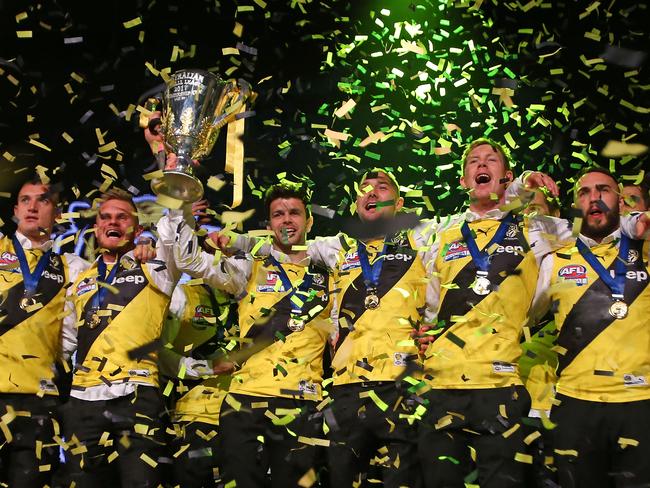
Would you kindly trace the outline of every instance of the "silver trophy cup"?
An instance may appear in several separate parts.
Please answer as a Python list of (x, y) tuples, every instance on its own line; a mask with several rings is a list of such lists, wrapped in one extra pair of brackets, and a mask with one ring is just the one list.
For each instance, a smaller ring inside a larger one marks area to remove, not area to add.
[(163, 95), (161, 129), (164, 140), (168, 150), (177, 156), (175, 168), (163, 170), (164, 178), (152, 181), (152, 190), (156, 193), (187, 202), (194, 202), (201, 199), (204, 192), (203, 185), (194, 174), (194, 160), (200, 160), (208, 156), (217, 140), (221, 128), (234, 119), (238, 111), (245, 102), (249, 93), (248, 86), (240, 85), (234, 80), (223, 81), (219, 76), (203, 70), (182, 70), (173, 74)]

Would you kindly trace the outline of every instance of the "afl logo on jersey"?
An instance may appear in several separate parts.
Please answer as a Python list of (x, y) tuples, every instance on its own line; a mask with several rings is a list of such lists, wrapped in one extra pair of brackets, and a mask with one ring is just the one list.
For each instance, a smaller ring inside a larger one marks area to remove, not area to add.
[(17, 256), (9, 252), (5, 251), (0, 256), (0, 268), (9, 269), (13, 268), (18, 266), (18, 260)]
[(285, 292), (284, 287), (281, 285), (278, 286), (278, 282), (280, 279), (278, 273), (268, 271), (266, 274), (266, 279), (264, 284), (258, 284), (257, 289), (258, 292)]
[(97, 286), (95, 278), (84, 278), (77, 286), (75, 292), (78, 297), (88, 292), (96, 290)]
[(464, 241), (455, 241), (450, 243), (444, 255), (443, 259), (445, 262), (454, 260), (470, 256), (470, 252), (467, 246)]
[(192, 325), (196, 328), (202, 330), (210, 326), (215, 324), (215, 318), (212, 307), (203, 305), (196, 306), (194, 315), (192, 319)]
[(361, 266), (358, 254), (358, 252), (354, 252), (348, 253), (345, 256), (344, 261), (341, 266), (341, 271), (346, 271), (352, 269), (358, 268)]
[(562, 267), (558, 272), (558, 276), (565, 280), (570, 280), (575, 282), (579, 287), (588, 283), (587, 270), (585, 266), (576, 264), (572, 264)]

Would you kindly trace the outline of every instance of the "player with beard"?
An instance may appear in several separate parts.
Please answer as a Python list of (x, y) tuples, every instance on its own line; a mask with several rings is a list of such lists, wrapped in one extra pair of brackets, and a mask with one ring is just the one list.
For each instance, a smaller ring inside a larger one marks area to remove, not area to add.
[[(190, 242), (178, 241), (178, 249), (187, 249), (192, 259), (178, 259), (179, 267), (190, 275), (203, 278), (205, 283), (228, 292), (238, 299), (239, 333), (237, 341), (246, 346), (234, 356), (246, 358), (235, 373), (219, 413), (218, 437), (221, 445), (217, 459), (224, 482), (234, 481), (238, 487), (247, 488), (266, 486), (269, 469), (271, 487), (295, 486), (313, 479), (318, 469), (319, 446), (322, 442), (322, 415), (316, 408), (322, 399), (323, 357), (328, 339), (333, 329), (330, 300), (333, 286), (325, 269), (312, 265), (304, 249), (306, 235), (312, 224), (306, 190), (286, 183), (269, 188), (265, 200), (269, 219), (268, 228), (272, 233), (272, 250), (264, 260), (241, 255), (215, 260), (213, 256), (199, 250), (195, 238)], [(168, 225), (174, 229), (187, 227), (183, 220), (174, 215)]]
[[(550, 419), (557, 425), (554, 430), (555, 463), (562, 487), (650, 486), (650, 468), (647, 462), (650, 443), (650, 290), (648, 285), (650, 248), (648, 241), (630, 239), (620, 230), (621, 218), (619, 212), (623, 204), (615, 177), (605, 169), (589, 169), (578, 179), (575, 189), (575, 204), (582, 214), (582, 225), (576, 242), (546, 257), (542, 262), (536, 298), (536, 316), (552, 308), (559, 333), (555, 349), (559, 350), (556, 393)], [(638, 219), (637, 236), (648, 228), (648, 218), (645, 214)]]
[[(419, 452), (427, 486), (458, 486), (469, 476), (484, 488), (522, 486), (524, 471), (521, 455), (527, 451), (521, 421), (529, 412), (530, 400), (516, 368), (521, 354), (520, 337), (533, 299), (540, 261), (556, 245), (573, 237), (570, 225), (566, 220), (540, 215), (521, 218), (508, 211), (516, 203), (506, 204), (506, 187), (512, 179), (507, 149), (490, 139), (479, 139), (469, 144), (463, 156), (463, 174), (459, 183), (469, 191), (469, 210), (444, 220), (437, 230), (437, 238), (430, 248), (434, 257), (429, 272), (431, 283), (437, 291), (434, 301), (437, 312), (436, 322), (421, 340), (424, 346), (424, 377), (431, 390), (422, 395), (429, 405), (420, 425)], [(531, 189), (546, 187), (555, 197), (558, 193), (556, 185), (546, 174), (529, 171), (508, 189), (509, 194), (523, 194), (523, 182)], [(628, 234), (635, 234), (634, 222), (630, 219), (626, 227)], [(471, 446), (475, 453), (476, 472), (472, 471)]]
[(59, 212), (59, 195), (51, 185), (36, 178), (23, 184), (18, 193), (14, 213), (17, 229), (13, 236), (0, 238), (0, 292), (2, 296), (0, 330), (0, 413), (3, 417), (3, 427), (0, 434), (0, 482), (17, 487), (40, 487), (49, 484), (54, 470), (58, 463), (58, 449), (53, 439), (55, 433), (54, 422), (59, 393), (55, 383), (54, 364), (61, 359), (61, 341), (68, 341), (74, 329), (74, 318), (64, 313), (67, 285), (90, 265), (78, 256), (66, 253), (60, 256), (53, 251), (52, 229)]
[[(64, 434), (69, 446), (66, 452), (69, 482), (74, 482), (77, 487), (122, 486), (154, 487), (163, 482), (161, 463), (169, 462), (164, 449), (165, 431), (164, 407), (159, 389), (157, 354), (163, 322), (173, 289), (180, 276), (171, 258), (172, 254), (163, 244), (166, 240), (162, 238), (157, 242), (156, 259), (142, 264), (136, 260), (135, 240), (142, 231), (134, 203), (126, 192), (112, 190), (99, 200), (95, 226), (95, 233), (101, 253), (90, 269), (80, 275), (71, 288), (78, 322), (74, 340), (66, 345), (68, 353), (76, 352), (71, 397), (64, 409)], [(180, 237), (189, 240), (189, 234)]]
[[(417, 230), (400, 230), (400, 221), (397, 217), (404, 203), (395, 176), (387, 170), (376, 168), (363, 175), (359, 183), (355, 207), (359, 220), (350, 225), (358, 239), (343, 234), (310, 241), (307, 253), (314, 260), (325, 265), (335, 273), (338, 311), (338, 331), (335, 339), (332, 363), (333, 377), (328, 396), (333, 400), (325, 411), (329, 442), (328, 455), (330, 486), (354, 486), (367, 480), (371, 459), (380, 452), (376, 465), (385, 487), (420, 486), (421, 482), (416, 453), (414, 418), (417, 401), (411, 387), (419, 382), (410, 375), (417, 376), (417, 349), (410, 335), (418, 328), (426, 307), (428, 291), (424, 265), (431, 259), (426, 252), (429, 241), (429, 225), (423, 225)], [(254, 244), (239, 235), (233, 246), (248, 249)], [(227, 237), (219, 245), (227, 251)], [(267, 251), (262, 245), (258, 253), (263, 254)]]

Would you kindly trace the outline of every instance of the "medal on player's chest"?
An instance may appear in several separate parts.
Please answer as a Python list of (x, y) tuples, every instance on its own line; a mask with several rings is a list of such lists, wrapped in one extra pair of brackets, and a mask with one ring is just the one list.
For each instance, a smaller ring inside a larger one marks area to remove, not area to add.
[(629, 310), (628, 304), (621, 300), (616, 300), (609, 306), (609, 314), (616, 319), (620, 320), (626, 318), (628, 314), (628, 308)]
[(289, 329), (293, 332), (299, 332), (303, 330), (304, 330), (306, 323), (305, 321), (298, 317), (292, 316), (289, 320), (287, 325)]
[(98, 309), (93, 307), (88, 312), (86, 318), (86, 322), (87, 326), (91, 329), (95, 329), (100, 325), (101, 321), (101, 317)]
[(25, 295), (20, 299), (19, 304), (19, 305), (22, 310), (26, 310), (35, 305), (36, 301), (34, 297), (27, 293), (25, 293)]
[(478, 271), (474, 282), (472, 288), (475, 294), (482, 296), (488, 295), (491, 291), (491, 283), (487, 276), (488, 272)]
[(377, 293), (377, 290), (373, 288), (368, 288), (366, 296), (364, 300), (364, 305), (367, 310), (372, 310), (378, 308), (380, 303), (380, 299)]

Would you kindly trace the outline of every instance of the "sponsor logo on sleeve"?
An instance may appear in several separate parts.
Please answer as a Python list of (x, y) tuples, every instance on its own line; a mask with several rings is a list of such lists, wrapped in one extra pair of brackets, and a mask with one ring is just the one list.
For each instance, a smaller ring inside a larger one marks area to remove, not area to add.
[(588, 283), (587, 269), (585, 266), (577, 264), (571, 264), (561, 268), (558, 272), (558, 276), (563, 279), (566, 280), (574, 281), (578, 286), (582, 286)]
[(0, 268), (5, 269), (10, 269), (19, 267), (18, 259), (16, 255), (7, 251), (5, 251), (0, 254)]
[(203, 330), (212, 325), (215, 325), (215, 317), (211, 306), (201, 304), (201, 305), (196, 306), (194, 315), (192, 319), (192, 325), (196, 328)]

